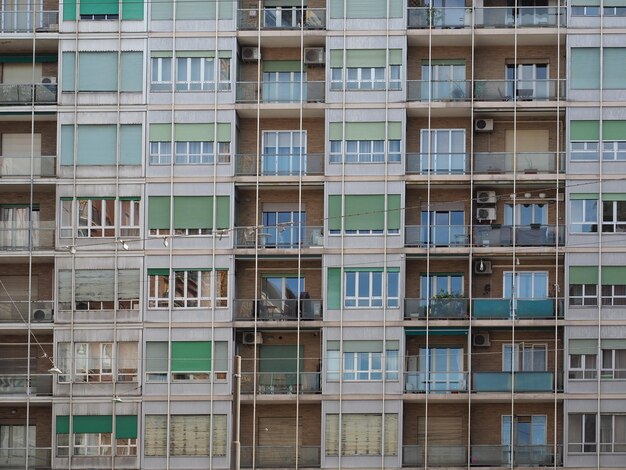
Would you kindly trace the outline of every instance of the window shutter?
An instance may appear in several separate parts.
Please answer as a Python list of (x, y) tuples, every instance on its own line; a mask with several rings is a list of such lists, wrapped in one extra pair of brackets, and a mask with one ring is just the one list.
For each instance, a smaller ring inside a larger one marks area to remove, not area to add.
[[(624, 73), (624, 65), (626, 62), (626, 48), (618, 47), (605, 47), (603, 51), (604, 55), (603, 66), (603, 87), (607, 89), (626, 89), (626, 76)], [(607, 139), (603, 135), (603, 139)]]
[(341, 268), (332, 268), (328, 267), (327, 270), (327, 309), (341, 309), (342, 286)]
[(174, 229), (193, 229), (212, 228), (213, 214), (212, 196), (174, 196)]
[[(572, 0), (571, 5), (574, 6), (599, 6), (600, 4), (600, 0)], [(607, 0), (605, 0), (605, 5), (607, 5)]]
[(175, 141), (214, 141), (214, 129), (213, 124), (201, 123), (179, 123), (175, 125)]
[(146, 415), (145, 420), (144, 452), (146, 456), (161, 456), (166, 455), (167, 435), (167, 417), (164, 415)]
[(118, 271), (118, 299), (122, 300), (133, 299), (138, 299), (139, 297), (140, 269), (123, 269)]
[(587, 120), (579, 120), (577, 121), (570, 121), (570, 139), (578, 141), (599, 141), (599, 121)]
[(347, 3), (346, 8), (346, 17), (352, 19), (368, 18), (375, 19), (383, 19), (387, 17), (387, 10), (390, 18), (397, 18), (402, 16), (402, 10), (403, 2), (400, 0), (382, 0), (374, 2), (370, 0), (331, 0), (331, 18), (343, 18), (344, 12), (344, 1)]
[(75, 52), (62, 52), (62, 59), (63, 63), (62, 68), (62, 91), (67, 92), (74, 91), (75, 85)]
[(170, 417), (170, 451), (172, 456), (200, 456), (209, 454), (209, 439), (210, 419), (210, 415), (174, 415)]
[(78, 87), (79, 91), (90, 92), (99, 92), (106, 91), (113, 92), (117, 91), (117, 52), (79, 52), (79, 82)]
[(137, 370), (138, 360), (138, 343), (134, 342), (120, 342), (118, 345), (118, 373), (121, 374), (130, 373), (134, 374)]
[[(398, 415), (391, 413), (386, 413), (384, 419), (384, 443), (385, 447), (384, 451), (385, 455), (397, 455), (398, 439)], [(461, 427), (458, 428), (460, 431)]]
[(70, 21), (76, 20), (76, 0), (65, 0), (61, 3), (63, 10), (63, 20)]
[(342, 221), (341, 204), (341, 195), (330, 195), (328, 205), (328, 226), (329, 230), (341, 230)]
[(173, 4), (172, 0), (163, 0), (158, 2), (153, 2), (151, 6), (151, 20), (171, 20), (173, 17)]
[(122, 0), (122, 20), (143, 20), (144, 14), (144, 4), (143, 0)]
[(227, 440), (228, 440), (227, 429), (227, 415), (213, 415), (213, 438), (212, 436), (213, 444), (213, 456), (226, 456)]
[(626, 284), (626, 266), (603, 266), (601, 269), (601, 279), (602, 285), (622, 285)]
[(75, 415), (73, 418), (73, 428), (72, 430), (74, 434), (83, 433), (112, 433), (112, 415), (100, 415), (96, 416), (92, 415)]
[(143, 52), (134, 52), (126, 51), (121, 53), (121, 82), (120, 91), (125, 92), (141, 92), (143, 88)]
[(58, 415), (60, 416), (56, 416), (56, 433), (59, 434), (69, 434), (69, 416), (65, 415)]
[(344, 226), (346, 230), (384, 230), (384, 195), (345, 195), (345, 222)]
[(601, 348), (604, 349), (626, 349), (626, 339), (612, 338), (604, 338), (602, 339), (601, 340)]
[(570, 266), (569, 271), (569, 284), (594, 284), (594, 285), (598, 283), (598, 266)]
[(117, 144), (116, 137), (116, 125), (78, 125), (77, 154), (77, 165), (113, 165), (116, 161), (116, 148)]
[(350, 49), (345, 52), (347, 56), (346, 61), (347, 67), (385, 67), (387, 62), (386, 57), (386, 49)]
[(571, 85), (572, 89), (599, 89), (600, 83), (600, 55), (599, 48), (571, 48)]
[(171, 133), (172, 129), (171, 124), (157, 123), (151, 123), (149, 126), (149, 140), (153, 142), (162, 141), (170, 142), (172, 137)]
[(385, 122), (347, 122), (345, 132), (346, 140), (385, 140)]
[[(626, 121), (622, 120), (614, 120), (606, 121), (606, 120), (602, 122), (602, 137), (604, 141), (626, 141)], [(622, 63), (622, 64), (626, 63), (626, 58)], [(626, 85), (622, 87), (622, 88), (626, 88)]]
[(171, 370), (174, 372), (211, 372), (211, 362), (212, 346), (210, 341), (173, 341), (172, 348)]
[(598, 344), (597, 339), (570, 339), (568, 345), (569, 354), (597, 354), (597, 348)]
[[(216, 206), (217, 212), (216, 219), (217, 229), (225, 229), (230, 227), (230, 196), (217, 196)], [(210, 225), (212, 228), (212, 220)]]
[[(457, 416), (449, 417), (429, 416), (428, 421), (428, 445), (436, 445), (440, 446), (451, 445), (457, 445), (464, 441), (463, 430), (463, 418)], [(425, 423), (426, 421), (424, 417), (418, 417), (418, 445), (426, 445), (425, 434)]]
[(598, 193), (571, 193), (570, 196), (570, 200), (597, 200), (599, 196)]
[(125, 439), (137, 439), (137, 415), (116, 415), (115, 420), (115, 438), (118, 439), (122, 438)]
[(148, 199), (148, 224), (150, 229), (168, 229), (170, 226), (170, 196), (150, 196)]
[(118, 14), (118, 0), (80, 0), (80, 15), (95, 15), (114, 14)]
[(114, 271), (108, 269), (104, 270), (75, 270), (75, 293), (74, 297), (76, 302), (101, 301), (105, 302), (114, 300)]
[(387, 230), (400, 230), (401, 213), (400, 194), (387, 194)]
[(602, 193), (602, 195), (601, 199), (604, 201), (626, 201), (626, 193)]
[(213, 366), (215, 371), (229, 371), (228, 341), (215, 341), (214, 344), (214, 353)]
[(68, 303), (72, 302), (72, 270), (60, 270), (57, 275), (58, 297), (58, 303)]
[(285, 382), (290, 385), (297, 383), (298, 362), (300, 372), (304, 371), (304, 346), (288, 345), (261, 345), (260, 352), (260, 362), (259, 371), (263, 373), (273, 373), (286, 374)]
[(61, 143), (61, 165), (73, 165), (74, 161), (74, 125), (61, 125)]
[(147, 372), (162, 372), (168, 370), (168, 345), (166, 341), (160, 342), (146, 342), (146, 359), (145, 363)]
[(326, 414), (325, 432), (326, 430), (325, 443), (326, 455), (333, 456), (337, 456), (339, 449), (339, 438), (338, 440), (339, 432), (339, 414)]
[(124, 165), (140, 165), (142, 161), (142, 125), (120, 125), (120, 163)]

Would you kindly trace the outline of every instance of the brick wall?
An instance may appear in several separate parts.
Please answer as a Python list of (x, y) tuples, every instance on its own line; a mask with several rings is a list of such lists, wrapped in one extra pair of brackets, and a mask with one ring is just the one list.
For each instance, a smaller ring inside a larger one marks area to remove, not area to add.
[(0, 422), (4, 425), (12, 424), (19, 425), (26, 425), (26, 423), (36, 426), (36, 445), (43, 448), (52, 446), (52, 410), (50, 405), (43, 404), (41, 405), (31, 405), (29, 412), (27, 421), (27, 412), (26, 407), (16, 405), (14, 406), (11, 405), (0, 407)]
[[(52, 156), (56, 155), (56, 122), (50, 121), (35, 121), (34, 126), (34, 133), (41, 134), (41, 154), (44, 156)], [(24, 121), (15, 121), (13, 122), (4, 122), (0, 123), (0, 150), (2, 147), (2, 133), (22, 133), (31, 134), (31, 123)]]

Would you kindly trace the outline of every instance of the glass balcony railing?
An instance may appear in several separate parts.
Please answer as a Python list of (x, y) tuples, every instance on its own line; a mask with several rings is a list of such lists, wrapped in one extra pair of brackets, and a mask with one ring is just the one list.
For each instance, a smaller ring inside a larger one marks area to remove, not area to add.
[(44, 323), (51, 323), (53, 320), (53, 311), (54, 301), (30, 301), (30, 315), (29, 313), (29, 302), (21, 300), (10, 301), (9, 300), (0, 301), (0, 323), (27, 323), (30, 316), (31, 322)]
[(471, 99), (470, 86), (470, 81), (466, 80), (442, 80), (438, 81), (432, 80), (407, 80), (407, 101), (466, 101)]
[(405, 372), (405, 393), (440, 393), (463, 392), (467, 391), (467, 372)]
[(427, 449), (422, 445), (403, 445), (402, 463), (403, 467), (458, 467), (467, 465), (467, 446), (462, 444), (458, 445), (433, 445), (429, 443)]
[(238, 176), (256, 176), (257, 172), (261, 176), (279, 176), (324, 175), (324, 154), (314, 153), (307, 153), (300, 155), (264, 155), (258, 156), (255, 154), (237, 154), (235, 157), (235, 174)]
[[(275, 372), (267, 372), (249, 373), (243, 372), (241, 385), (242, 389), (242, 393), (249, 394), (254, 393), (256, 384), (256, 394), (263, 394), (272, 395), (279, 394), (313, 394), (321, 392), (320, 372), (283, 373)], [(294, 357), (293, 362), (297, 361)]]
[(520, 466), (524, 467), (555, 466), (562, 466), (562, 457), (561, 446), (545, 445), (524, 446), (520, 445), (511, 446), (507, 445), (471, 445), (470, 457), (472, 466), (493, 467), (516, 467)]
[(468, 226), (462, 225), (442, 225), (420, 226), (410, 226), (405, 226), (405, 246), (421, 246), (444, 247), (460, 247), (469, 246), (470, 243)]
[(325, 82), (321, 81), (288, 81), (260, 82), (262, 83), (256, 82), (237, 82), (236, 89), (236, 103), (297, 103), (301, 102), (310, 103), (323, 103), (325, 100)]
[(52, 375), (48, 374), (30, 374), (30, 376), (26, 374), (0, 374), (0, 395), (18, 395), (41, 396), (52, 396)]
[(56, 104), (57, 98), (57, 84), (0, 84), (0, 105), (8, 106), (37, 104), (35, 105), (50, 104)]
[(54, 249), (54, 245), (55, 221), (41, 221), (33, 224), (33, 228), (28, 228), (28, 222), (24, 223), (25, 228), (17, 228), (18, 223), (11, 221), (7, 222), (0, 222), (0, 250), (15, 251), (42, 250)]
[(451, 297), (453, 298), (412, 299), (406, 298), (404, 304), (405, 308), (404, 315), (404, 319), (426, 319), (427, 317), (432, 320), (441, 319), (466, 319), (468, 316), (468, 299)]
[(520, 152), (516, 154), (504, 152), (490, 152), (488, 153), (475, 153), (473, 157), (474, 161), (474, 173), (485, 174), (508, 174), (513, 173), (540, 174), (547, 173), (551, 174), (564, 171), (565, 156), (565, 152)]
[(564, 99), (565, 84), (565, 80), (553, 79), (548, 79), (526, 80), (522, 79), (518, 80), (474, 80), (474, 101), (550, 101), (559, 98)]
[[(26, 468), (42, 470), (47, 470), (51, 468), (51, 462), (52, 448), (30, 448), (28, 449), (20, 447), (0, 447), (0, 468), (15, 469), (24, 469)], [(28, 465), (27, 463), (28, 456)]]
[(284, 445), (282, 446), (241, 446), (240, 452), (242, 468), (286, 468), (290, 469), (297, 468), (315, 468), (320, 467), (320, 446), (295, 445)]
[(517, 319), (552, 319), (562, 316), (563, 308), (562, 299), (547, 298), (545, 299), (518, 299), (514, 300), (508, 299), (488, 298), (490, 299), (472, 299), (472, 314), (474, 319), (510, 319), (514, 317)]
[(252, 300), (236, 299), (234, 302), (234, 316), (235, 320), (246, 321), (283, 321), (288, 320), (292, 321), (301, 320), (322, 320), (322, 300), (318, 299), (313, 299), (303, 298), (301, 299), (268, 299)]
[(235, 227), (235, 243), (237, 248), (255, 248), (256, 245), (261, 249), (292, 249), (314, 247), (322, 247), (324, 242), (322, 231), (323, 227), (319, 226), (282, 225), (280, 226), (242, 227)]
[(554, 391), (554, 373), (542, 371), (533, 372), (525, 371), (515, 372), (515, 373), (503, 371), (504, 372), (474, 372), (472, 375), (472, 391), (477, 392), (511, 392), (513, 387), (515, 392), (550, 392)]
[(53, 32), (58, 31), (58, 11), (26, 10), (2, 10), (0, 13), (0, 33), (26, 33), (35, 31), (42, 32)]
[(471, 8), (459, 7), (408, 7), (408, 28), (420, 29), (427, 28), (465, 28), (471, 26)]
[(35, 177), (51, 177), (56, 175), (56, 157), (52, 156), (35, 156), (31, 158), (30, 156), (22, 156), (18, 157), (12, 156), (0, 156), (0, 177), (30, 177), (31, 175)]
[(289, 6), (284, 6), (280, 7), (273, 7), (242, 9), (238, 9), (238, 28), (241, 30), (258, 30), (260, 25), (262, 29), (277, 30), (298, 30), (302, 28), (312, 30), (326, 28), (326, 10), (322, 8), (305, 8)]
[(509, 6), (496, 6), (494, 7), (479, 7), (475, 8), (476, 24), (477, 27), (493, 28), (554, 27), (558, 25), (562, 27), (566, 26), (566, 19), (567, 13), (565, 7), (549, 7), (519, 6), (515, 7)]
[(407, 162), (406, 170), (407, 174), (436, 175), (460, 175), (465, 174), (468, 170), (469, 156), (465, 153), (407, 153), (406, 158)]
[(508, 225), (493, 224), (491, 225), (480, 225), (474, 226), (474, 231), (473, 242), (475, 246), (504, 247), (515, 246), (538, 247), (551, 247), (556, 246), (558, 240), (558, 245), (563, 245), (565, 240), (565, 227), (561, 226), (536, 224), (512, 226)]

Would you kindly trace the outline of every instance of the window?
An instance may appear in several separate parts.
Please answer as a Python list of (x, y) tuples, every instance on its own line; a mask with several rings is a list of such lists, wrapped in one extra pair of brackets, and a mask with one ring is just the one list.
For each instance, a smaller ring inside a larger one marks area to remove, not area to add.
[(59, 368), (66, 373), (58, 375), (58, 383), (68, 383), (72, 381), (76, 383), (93, 383), (112, 382), (114, 378), (118, 382), (137, 382), (138, 344), (131, 342), (117, 342), (117, 354), (114, 355), (115, 343), (106, 343), (92, 342), (90, 343), (74, 343), (74, 354), (72, 358), (72, 343), (58, 343)]
[[(38, 204), (32, 205), (9, 204), (5, 205), (0, 205), (0, 226), (2, 229), (0, 232), (0, 240), (4, 249), (28, 249), (31, 247), (38, 247), (42, 245), (41, 235), (46, 232), (41, 228), (40, 221), (40, 209)], [(49, 233), (52, 239), (53, 234)]]
[(228, 352), (228, 343), (224, 341), (218, 341), (214, 343), (207, 341), (172, 341), (169, 353), (167, 342), (156, 342), (148, 341), (146, 345), (146, 382), (167, 382), (170, 371), (174, 382), (178, 381), (187, 382), (210, 380), (212, 370), (214, 374), (213, 381), (227, 381), (228, 363), (229, 359)]
[(119, 124), (119, 133), (116, 124), (102, 124), (96, 125), (88, 124), (69, 125), (63, 124), (61, 128), (61, 165), (66, 166), (138, 166), (142, 164), (143, 158), (142, 145), (143, 141), (142, 126), (138, 124)]
[(569, 432), (568, 453), (596, 453), (596, 414), (568, 414), (569, 421), (568, 428)]
[(422, 63), (422, 100), (426, 101), (431, 100), (458, 100), (467, 98), (466, 67), (464, 63), (446, 63), (444, 60), (438, 63), (434, 60), (429, 64), (427, 60)]
[(518, 204), (514, 205), (510, 204), (505, 204), (504, 209), (504, 225), (529, 226), (532, 224), (546, 225), (548, 221), (548, 204), (543, 204), (534, 203), (530, 204)]
[(386, 381), (398, 381), (399, 356), (397, 341), (386, 341), (386, 352), (383, 355), (383, 341), (343, 341), (343, 360), (340, 361), (339, 341), (328, 341), (327, 381), (339, 381), (341, 376), (343, 381), (382, 381), (384, 372)]
[(626, 194), (624, 200), (606, 201), (602, 202), (603, 211), (602, 232), (622, 232), (626, 231)]
[[(212, 141), (175, 141), (175, 158), (174, 163), (178, 165), (191, 164), (189, 165), (210, 164), (215, 164), (215, 150), (217, 150), (217, 159), (218, 163), (230, 163), (230, 142), (217, 142), (216, 147)], [(169, 165), (171, 162), (171, 142), (161, 141), (163, 142), (150, 142), (150, 165)]]
[[(599, 153), (599, 142), (595, 141), (579, 142), (572, 141), (570, 144), (570, 157), (572, 161), (597, 161)], [(607, 158), (609, 155), (607, 153)]]
[(73, 309), (78, 310), (137, 310), (139, 306), (139, 293), (140, 273), (139, 269), (121, 269), (117, 271), (117, 297), (115, 291), (115, 271), (111, 269), (93, 269), (89, 270), (75, 270), (72, 284), (72, 270), (59, 270), (58, 275), (58, 306), (60, 310), (69, 311)]
[(0, 427), (0, 455), (2, 455), (2, 464), (7, 467), (16, 468), (24, 467), (25, 461), (24, 451), (28, 448), (29, 452), (29, 463), (35, 460), (37, 451), (36, 426), (30, 426), (15, 424), (2, 424)]
[(423, 392), (442, 392), (461, 391), (465, 390), (465, 375), (463, 371), (463, 358), (464, 354), (462, 348), (453, 348), (437, 347), (429, 348), (421, 347), (419, 353), (418, 372), (408, 373), (407, 382), (407, 386), (416, 391)]
[(569, 354), (569, 379), (595, 379), (597, 372), (597, 354)]
[(572, 16), (584, 16), (595, 17), (600, 16), (600, 10), (599, 6), (571, 6), (571, 12)]
[[(342, 163), (343, 160), (346, 163), (384, 163), (386, 156), (389, 163), (399, 163), (401, 160), (401, 140), (348, 140), (344, 142), (337, 140), (332, 140), (330, 144), (329, 163)], [(345, 154), (345, 161), (341, 158)]]
[(307, 75), (306, 71), (302, 72), (296, 71), (285, 71), (267, 72), (263, 72), (263, 87), (262, 94), (263, 102), (295, 102), (307, 100)]
[(512, 272), (504, 272), (504, 293), (503, 298), (510, 299), (510, 298), (523, 299), (546, 299), (548, 296), (548, 273), (540, 271), (532, 272), (521, 272), (517, 271), (514, 276)]
[(343, 195), (329, 195), (328, 220), (330, 235), (341, 234), (342, 222), (345, 235), (372, 235), (384, 233), (386, 219), (387, 234), (399, 234), (401, 209), (400, 204), (400, 195), (383, 195)]
[(626, 349), (606, 349), (602, 348), (602, 359), (601, 378), (606, 379), (626, 379)]
[(546, 457), (545, 455), (547, 443), (547, 416), (542, 415), (522, 416), (517, 416), (503, 415), (501, 429), (501, 442), (506, 451), (509, 446), (514, 446), (514, 455), (512, 451), (506, 456), (509, 460), (509, 463), (512, 467), (515, 459), (515, 467), (525, 461), (530, 464), (539, 461), (545, 461)]
[[(215, 308), (227, 307), (228, 301), (228, 270), (174, 270), (174, 287), (173, 308), (211, 308), (215, 301)], [(170, 299), (170, 284), (169, 273), (167, 269), (148, 269), (148, 275), (149, 291), (148, 308), (168, 308)]]
[(379, 456), (383, 454), (383, 439), (384, 441), (384, 455), (397, 455), (398, 437), (398, 415), (389, 413), (384, 414), (384, 423), (382, 414), (352, 414), (344, 413), (340, 415), (336, 414), (326, 414), (326, 428), (325, 447), (327, 456), (338, 456), (341, 447), (341, 456)]
[(602, 145), (603, 149), (602, 156), (603, 154), (603, 160), (610, 161), (621, 161), (626, 160), (626, 142), (622, 141), (608, 141), (604, 140)]
[(301, 173), (306, 173), (307, 145), (307, 135), (305, 131), (264, 131), (262, 139), (263, 150), (262, 161), (263, 175), (297, 175)]
[[(123, 0), (119, 2), (103, 2), (91, 0), (84, 0), (80, 2), (80, 12), (79, 10), (80, 19), (87, 20), (109, 20), (118, 19), (121, 14), (121, 20), (142, 20), (144, 11), (144, 3), (142, 2)], [(63, 19), (72, 21), (76, 20), (77, 13), (76, 0), (69, 0), (64, 3), (63, 12)]]
[(600, 453), (622, 453), (626, 452), (626, 415), (610, 414), (602, 414), (600, 418)]
[(617, 285), (613, 284), (605, 284), (601, 286), (601, 293), (602, 297), (601, 301), (603, 306), (622, 306), (626, 305), (626, 285), (622, 284)]
[[(305, 7), (304, 11), (300, 6), (300, 2), (297, 6), (292, 6), (288, 4), (277, 6), (272, 5), (264, 8), (263, 13), (264, 17), (263, 26), (266, 28), (283, 28), (288, 29), (295, 28), (299, 29), (303, 19), (303, 12), (305, 15), (305, 23), (306, 21), (306, 14), (308, 13), (306, 9), (306, 2), (304, 2)], [(311, 14), (314, 14), (315, 10), (311, 10)]]
[[(169, 415), (169, 441), (170, 447), (169, 456), (205, 456), (222, 457), (226, 456), (228, 438), (227, 429), (227, 415)], [(144, 450), (145, 456), (167, 456), (168, 415), (145, 415), (145, 427)]]
[(503, 344), (502, 367), (502, 371), (527, 372), (541, 372), (547, 370), (547, 346), (544, 344), (528, 344), (521, 343), (517, 344)]
[[(572, 198), (570, 202), (571, 211), (570, 216), (571, 216), (570, 229), (572, 233), (593, 233), (597, 232), (598, 212), (598, 203), (597, 199), (574, 199)], [(570, 195), (573, 196), (580, 197), (577, 195)]]
[(297, 248), (306, 238), (306, 212), (290, 211), (264, 211), (262, 215), (263, 227), (263, 237), (260, 243), (265, 247)]
[(421, 294), (424, 299), (440, 296), (444, 297), (448, 296), (455, 297), (462, 297), (464, 290), (464, 278), (462, 274), (450, 274), (440, 273), (442, 274), (421, 275), (420, 280), (420, 288)]
[(77, 213), (78, 219), (77, 223), (78, 229), (77, 235), (80, 237), (115, 237), (115, 209), (116, 203), (114, 199), (79, 199), (77, 202)]
[(429, 244), (435, 246), (466, 245), (468, 241), (466, 233), (464, 210), (445, 210), (427, 211), (421, 210), (421, 222), (419, 239), (421, 244)]
[(541, 64), (506, 64), (506, 70), (507, 88), (506, 95), (510, 97), (515, 97), (521, 99), (546, 99), (550, 97), (550, 92), (548, 64), (545, 63)]
[(421, 129), (420, 134), (420, 172), (425, 173), (431, 172), (437, 174), (455, 174), (464, 173), (466, 169), (466, 156), (465, 152), (466, 140), (464, 129)]
[(626, 7), (622, 6), (604, 6), (603, 10), (604, 16), (611, 17), (625, 17), (626, 15)]
[(140, 236), (140, 200), (132, 198), (124, 198), (120, 200), (120, 236), (125, 237), (136, 237)]
[(151, 62), (151, 91), (171, 91), (172, 83), (172, 71), (176, 78), (176, 91), (217, 91), (230, 91), (230, 58), (196, 57), (177, 57), (175, 63), (175, 71), (173, 71), (172, 57), (152, 57)]
[[(383, 308), (383, 271), (348, 271), (344, 273), (344, 308)], [(386, 281), (386, 308), (398, 308), (399, 304), (399, 272), (387, 272)]]
[[(599, 157), (600, 124), (599, 121), (585, 120), (573, 120), (569, 122), (570, 134), (570, 159), (573, 161), (597, 161)], [(604, 134), (605, 129), (602, 130)]]
[(569, 302), (570, 306), (596, 306), (598, 301), (597, 284), (569, 284)]
[[(230, 196), (216, 196), (215, 204), (212, 196), (175, 196), (171, 198), (167, 196), (150, 196), (148, 200), (148, 224), (151, 236), (159, 236), (175, 234), (192, 236), (197, 235), (209, 235), (213, 233), (214, 216), (213, 218), (214, 206), (216, 211), (215, 218), (216, 228), (223, 237), (222, 229), (230, 228)], [(170, 230), (170, 212), (172, 199), (174, 212), (173, 216), (174, 230)]]
[(172, 61), (171, 57), (155, 58), (154, 56), (151, 60), (151, 91), (171, 91), (172, 81)]
[(75, 415), (72, 419), (72, 435), (69, 434), (70, 430), (69, 417), (57, 415), (56, 420), (57, 446), (57, 457), (69, 457), (71, 442), (72, 456), (108, 456), (113, 455), (113, 444), (115, 444), (116, 455), (137, 455), (137, 415), (115, 415), (115, 432), (113, 432), (113, 417), (109, 415)]
[[(68, 198), (61, 198), (61, 237), (69, 238), (75, 235), (80, 238), (127, 237), (135, 237), (140, 236), (140, 198), (122, 198), (118, 200), (112, 198), (79, 198), (75, 200)], [(115, 214), (119, 210), (119, 221)], [(119, 226), (119, 230), (116, 229), (116, 222)]]
[(91, 93), (108, 92), (141, 92), (143, 88), (143, 51), (112, 51), (107, 51), (78, 51), (78, 62), (75, 52), (62, 52), (62, 59), (61, 84), (63, 92), (87, 92)]
[[(358, 90), (401, 90), (401, 65), (390, 65), (387, 67), (350, 67), (346, 68), (345, 88), (349, 91)], [(343, 90), (344, 86), (343, 69), (340, 67), (331, 67), (331, 90)]]

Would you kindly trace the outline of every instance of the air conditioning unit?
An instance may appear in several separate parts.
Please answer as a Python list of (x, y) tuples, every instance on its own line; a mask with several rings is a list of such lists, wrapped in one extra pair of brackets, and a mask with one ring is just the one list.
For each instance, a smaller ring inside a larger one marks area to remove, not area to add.
[(474, 262), (474, 273), (477, 274), (491, 274), (492, 272), (492, 266), (491, 261), (481, 260)]
[(32, 315), (32, 321), (35, 322), (51, 322), (53, 319), (53, 313), (52, 309), (41, 308), (39, 309), (34, 309)]
[(493, 131), (493, 119), (476, 119), (475, 121), (474, 130), (477, 132), (489, 132)]
[(477, 191), (476, 196), (476, 202), (480, 204), (495, 204), (497, 201), (496, 192), (494, 191)]
[(476, 347), (489, 347), (490, 345), (490, 338), (488, 333), (478, 333), (473, 335), (472, 340), (472, 345)]
[(310, 65), (323, 65), (325, 62), (325, 53), (324, 48), (304, 48), (304, 63)]
[(56, 77), (43, 77), (42, 79), (42, 83), (45, 84), (56, 84), (57, 82), (57, 81)]
[(492, 221), (496, 219), (496, 209), (494, 208), (478, 208), (476, 211), (476, 217), (479, 221), (486, 220)]
[(241, 54), (241, 58), (243, 62), (252, 62), (256, 61), (260, 59), (260, 52), (258, 47), (242, 47)]
[(244, 332), (243, 335), (243, 344), (252, 345), (263, 344), (263, 338), (262, 333), (258, 332), (257, 333), (251, 332)]

